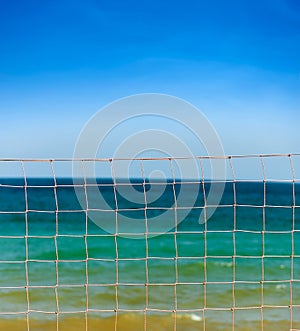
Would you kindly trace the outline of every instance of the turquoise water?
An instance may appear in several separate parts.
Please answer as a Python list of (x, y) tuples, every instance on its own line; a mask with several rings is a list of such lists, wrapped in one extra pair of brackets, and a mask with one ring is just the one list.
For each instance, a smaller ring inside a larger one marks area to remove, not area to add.
[[(80, 205), (70, 179), (59, 179), (54, 190), (52, 179), (28, 179), (26, 190), (22, 179), (1, 179), (0, 194), (0, 312), (5, 319), (17, 316), (8, 313), (18, 313), (22, 317), (28, 309), (39, 319), (46, 319), (57, 311), (61, 313), (79, 313), (89, 310), (98, 314), (100, 319), (114, 318), (116, 310), (125, 315), (134, 312), (136, 317), (145, 310), (154, 319), (161, 313), (161, 323), (167, 323), (162, 314), (172, 314), (175, 310), (182, 318), (180, 323), (196, 323), (195, 330), (200, 328), (198, 323), (214, 323), (214, 329), (218, 329), (218, 323), (231, 325), (233, 318), (237, 325), (241, 324), (266, 322), (283, 323), (285, 329), (300, 322), (300, 259), (300, 218), (299, 205), (300, 187), (291, 183), (266, 183), (265, 190), (262, 182), (236, 182), (236, 202), (232, 183), (227, 183), (220, 205), (208, 223), (198, 223), (204, 202), (203, 186), (179, 182), (175, 186), (170, 182), (164, 187), (158, 183), (142, 185), (142, 181), (136, 180), (132, 182), (135, 190), (126, 194), (127, 186), (123, 186), (120, 194), (110, 180), (98, 180), (98, 185), (86, 188), (79, 186), (80, 194), (86, 194), (88, 205)], [(183, 221), (169, 228), (167, 232), (160, 235), (154, 235), (161, 227), (151, 219), (159, 215), (159, 221), (173, 224), (175, 216), (180, 218), (181, 213), (186, 215)], [(181, 205), (174, 211), (174, 198), (180, 194), (183, 185), (189, 185)], [(97, 197), (100, 193), (106, 204), (99, 205)], [(104, 230), (94, 223), (95, 219), (106, 225)], [(162, 194), (156, 199), (151, 199), (154, 195), (162, 189)], [(234, 319), (230, 308), (237, 308)], [(211, 187), (207, 183), (204, 188), (207, 193)], [(219, 309), (217, 320), (213, 309)], [(145, 204), (144, 193), (149, 203)], [(173, 213), (166, 213), (169, 207)], [(131, 223), (133, 219), (139, 223)]]

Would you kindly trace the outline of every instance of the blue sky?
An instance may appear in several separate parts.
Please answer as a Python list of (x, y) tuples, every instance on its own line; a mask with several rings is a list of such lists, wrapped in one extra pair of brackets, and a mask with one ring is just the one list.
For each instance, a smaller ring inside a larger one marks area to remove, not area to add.
[[(0, 106), (1, 134), (0, 157), (71, 157), (76, 140), (83, 126), (95, 112), (108, 103), (131, 94), (155, 92), (170, 94), (187, 100), (203, 111), (215, 127), (221, 138), (226, 154), (263, 153), (299, 153), (300, 129), (300, 4), (299, 0), (209, 1), (98, 1), (94, 0), (78, 1), (13, 1), (1, 2), (0, 19)], [(194, 153), (201, 152), (195, 146)]]

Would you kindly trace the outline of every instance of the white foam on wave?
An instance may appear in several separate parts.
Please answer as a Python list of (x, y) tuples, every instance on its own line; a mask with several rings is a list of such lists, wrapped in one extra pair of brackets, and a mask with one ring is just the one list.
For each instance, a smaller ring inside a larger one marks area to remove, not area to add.
[(190, 316), (193, 321), (202, 321), (202, 317), (198, 315), (194, 314), (190, 314), (192, 315)]
[(191, 313), (193, 314), (179, 314), (178, 313), (177, 318), (182, 319), (189, 319), (193, 321), (202, 321), (202, 317), (198, 315)]
[(231, 262), (220, 262), (216, 264), (219, 265), (223, 267), (232, 267), (233, 265), (233, 263)]

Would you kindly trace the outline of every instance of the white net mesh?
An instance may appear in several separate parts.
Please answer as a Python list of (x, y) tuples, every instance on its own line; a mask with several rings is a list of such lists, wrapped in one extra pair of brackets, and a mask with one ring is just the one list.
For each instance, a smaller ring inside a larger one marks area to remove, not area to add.
[[(83, 176), (72, 181), (69, 170), (74, 160), (0, 160), (0, 327), (6, 330), (243, 330), (300, 330), (300, 154), (277, 155), (226, 156), (228, 175), (223, 196), (218, 206), (208, 205), (206, 198), (211, 186), (219, 184), (209, 182), (207, 171), (210, 157), (195, 157), (201, 171), (199, 178), (182, 179), (177, 176), (176, 159), (135, 159), (136, 165), (134, 175), (127, 179), (116, 177), (114, 170), (123, 160), (100, 159), (75, 161), (82, 166)], [(92, 162), (98, 169), (96, 182), (85, 176), (85, 169)], [(166, 172), (166, 180), (151, 179), (149, 175), (153, 166)], [(206, 222), (205, 209), (217, 207), (211, 219)], [(180, 190), (186, 194), (179, 200)], [(99, 195), (104, 199), (100, 204)]]

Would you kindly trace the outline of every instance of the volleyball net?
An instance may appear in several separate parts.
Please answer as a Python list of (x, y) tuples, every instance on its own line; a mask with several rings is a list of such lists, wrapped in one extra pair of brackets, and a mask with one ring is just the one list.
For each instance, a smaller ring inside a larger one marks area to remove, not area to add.
[[(203, 156), (190, 159), (181, 158), (91, 159), (76, 160), (68, 159), (0, 159), (0, 329), (24, 330), (172, 330), (299, 330), (300, 324), (300, 154), (280, 154), (276, 155)], [(211, 181), (211, 160), (220, 160), (226, 165), (226, 177)], [(180, 175), (180, 167), (191, 167), (191, 161), (198, 166), (198, 178)], [(127, 178), (119, 175), (118, 167), (126, 167)], [(74, 164), (82, 172), (74, 178)]]

